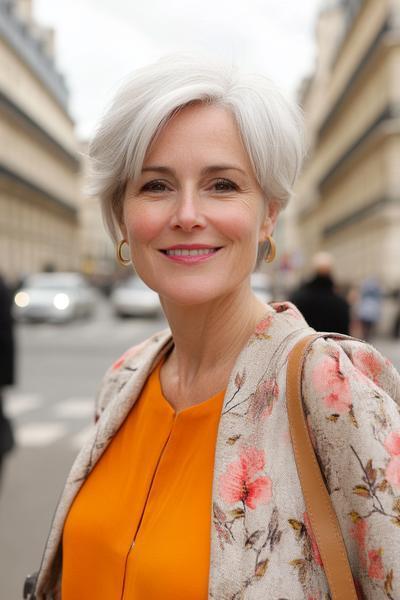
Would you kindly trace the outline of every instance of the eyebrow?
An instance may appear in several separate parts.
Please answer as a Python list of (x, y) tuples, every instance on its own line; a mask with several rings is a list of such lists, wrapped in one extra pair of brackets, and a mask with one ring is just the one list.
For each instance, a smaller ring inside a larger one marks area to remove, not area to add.
[[(243, 174), (246, 175), (245, 171), (237, 166), (225, 164), (219, 165), (211, 165), (206, 167), (201, 170), (201, 175), (205, 175), (220, 171), (227, 170), (234, 170), (238, 171)], [(171, 175), (176, 176), (175, 170), (165, 166), (152, 165), (142, 168), (142, 173), (149, 172), (157, 172)]]

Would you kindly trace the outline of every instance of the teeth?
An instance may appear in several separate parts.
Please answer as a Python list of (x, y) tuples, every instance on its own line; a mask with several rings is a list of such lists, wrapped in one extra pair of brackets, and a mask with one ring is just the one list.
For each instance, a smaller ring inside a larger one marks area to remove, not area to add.
[(166, 254), (172, 256), (194, 256), (211, 254), (215, 252), (217, 250), (214, 248), (208, 248), (204, 249), (194, 249), (196, 250), (180, 249), (166, 250)]

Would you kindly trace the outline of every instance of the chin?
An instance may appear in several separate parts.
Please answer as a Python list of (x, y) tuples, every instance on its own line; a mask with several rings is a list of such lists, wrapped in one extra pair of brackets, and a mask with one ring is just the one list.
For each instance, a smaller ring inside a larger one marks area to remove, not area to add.
[(179, 306), (185, 307), (201, 305), (221, 299), (223, 296), (227, 296), (233, 290), (212, 289), (210, 285), (207, 284), (202, 286), (191, 286), (186, 289), (161, 290), (157, 290), (160, 296), (162, 303), (178, 305)]

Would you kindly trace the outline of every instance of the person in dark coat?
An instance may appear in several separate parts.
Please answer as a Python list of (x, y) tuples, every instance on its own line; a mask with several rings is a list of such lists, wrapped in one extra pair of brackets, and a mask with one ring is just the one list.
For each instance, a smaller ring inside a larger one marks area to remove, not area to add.
[(350, 328), (350, 307), (348, 302), (335, 291), (335, 285), (332, 273), (333, 267), (333, 261), (329, 254), (321, 252), (314, 257), (313, 264), (315, 273), (312, 278), (300, 286), (292, 295), (290, 299), (297, 307), (301, 312), (309, 325), (319, 331), (325, 331), (349, 334)]
[(14, 384), (15, 378), (15, 348), (13, 326), (13, 322), (11, 310), (11, 295), (9, 289), (0, 275), (0, 482), (4, 456), (10, 452), (14, 445), (14, 438), (11, 423), (3, 411), (3, 387)]

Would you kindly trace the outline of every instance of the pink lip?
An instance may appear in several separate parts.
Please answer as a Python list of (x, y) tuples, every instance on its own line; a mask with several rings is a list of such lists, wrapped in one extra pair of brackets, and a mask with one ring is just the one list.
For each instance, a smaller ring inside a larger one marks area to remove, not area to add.
[[(193, 265), (202, 262), (210, 260), (216, 256), (220, 249), (216, 249), (215, 252), (208, 254), (194, 256), (184, 255), (179, 256), (175, 255), (168, 255), (164, 252), (160, 252), (165, 258), (176, 263), (188, 265)], [(191, 249), (208, 248), (212, 247), (208, 246), (201, 245), (203, 246), (195, 245), (190, 246), (178, 245), (168, 249)]]
[(215, 248), (217, 247), (209, 244), (178, 244), (165, 248), (161, 249), (163, 250), (186, 249), (191, 250), (196, 249)]

